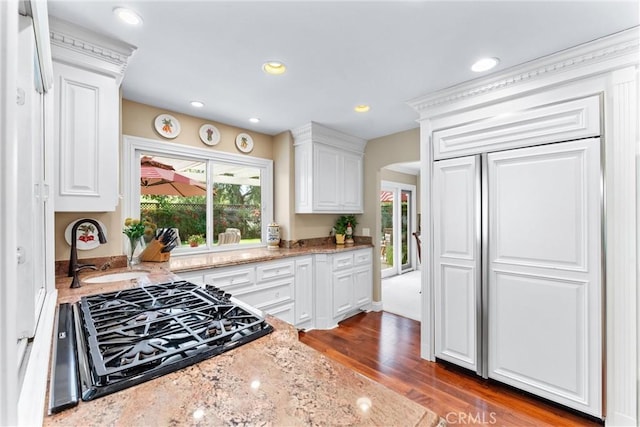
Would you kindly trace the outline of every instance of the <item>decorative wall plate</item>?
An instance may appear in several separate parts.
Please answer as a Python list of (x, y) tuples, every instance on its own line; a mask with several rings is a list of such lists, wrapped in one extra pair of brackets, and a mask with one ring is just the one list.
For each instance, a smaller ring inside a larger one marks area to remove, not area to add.
[(241, 133), (237, 135), (235, 142), (237, 147), (240, 151), (244, 153), (248, 153), (252, 151), (254, 144), (253, 140), (252, 140), (251, 136), (245, 133)]
[[(76, 246), (78, 250), (89, 250), (98, 247), (100, 244), (98, 237), (98, 232), (96, 228), (92, 223), (86, 222), (80, 224), (77, 230), (76, 241)], [(72, 222), (66, 227), (64, 235), (67, 243), (71, 246), (71, 232), (74, 225), (81, 220), (77, 220)], [(101, 221), (97, 221), (100, 225), (106, 238), (107, 230), (105, 226)]]
[(204, 144), (211, 146), (217, 145), (220, 141), (220, 133), (218, 129), (213, 125), (209, 124), (206, 124), (201, 126), (199, 130), (199, 134), (200, 138)]
[(155, 118), (154, 123), (155, 130), (163, 137), (171, 139), (176, 137), (180, 134), (181, 130), (180, 124), (178, 120), (174, 117), (168, 114), (160, 114)]

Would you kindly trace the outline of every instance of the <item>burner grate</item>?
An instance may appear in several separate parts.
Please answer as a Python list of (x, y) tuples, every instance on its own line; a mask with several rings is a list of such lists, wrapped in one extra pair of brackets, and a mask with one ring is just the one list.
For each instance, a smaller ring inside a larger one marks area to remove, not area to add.
[(230, 295), (214, 287), (202, 288), (187, 281), (180, 281), (85, 297), (79, 302), (81, 329), (84, 335), (80, 347), (86, 347), (88, 364), (91, 375), (90, 385), (83, 393), (83, 400), (89, 400), (162, 375), (211, 357), (270, 333), (273, 328), (265, 322), (264, 318), (233, 302)]

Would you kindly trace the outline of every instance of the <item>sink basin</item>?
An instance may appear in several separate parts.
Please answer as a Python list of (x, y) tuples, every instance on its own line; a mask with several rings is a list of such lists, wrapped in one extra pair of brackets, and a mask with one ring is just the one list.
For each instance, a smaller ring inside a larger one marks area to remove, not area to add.
[(147, 271), (131, 271), (129, 272), (124, 272), (108, 274), (89, 278), (82, 280), (83, 283), (91, 284), (124, 281), (146, 277), (148, 273)]

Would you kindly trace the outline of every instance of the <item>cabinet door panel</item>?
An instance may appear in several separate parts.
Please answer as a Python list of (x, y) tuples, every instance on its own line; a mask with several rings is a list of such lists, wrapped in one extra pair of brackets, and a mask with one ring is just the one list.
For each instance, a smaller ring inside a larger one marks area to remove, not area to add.
[(344, 154), (342, 167), (343, 177), (341, 181), (342, 198), (341, 202), (342, 208), (347, 212), (361, 212), (363, 209), (363, 188), (362, 184), (363, 178), (363, 160), (361, 155), (352, 155), (348, 154)]
[(296, 259), (295, 264), (296, 271), (295, 276), (295, 325), (299, 325), (305, 322), (313, 322), (313, 292), (314, 288), (313, 275), (313, 262), (311, 257), (304, 257), (306, 258)]
[(599, 140), (590, 139), (488, 154), (489, 238), (489, 376), (506, 383), (592, 415), (601, 417), (602, 357), (601, 210)]
[(119, 97), (118, 86), (113, 78), (56, 62), (54, 66), (56, 106), (55, 110), (56, 166), (57, 187), (55, 205), (56, 211), (113, 211), (118, 203), (118, 189)]
[(314, 209), (319, 210), (334, 211), (338, 211), (340, 207), (338, 199), (340, 194), (341, 178), (341, 156), (336, 150), (318, 145), (314, 147), (315, 153), (315, 159), (314, 170), (315, 170), (313, 186), (314, 192)]
[(480, 182), (478, 157), (474, 156), (434, 162), (433, 189), (434, 246), (435, 312), (435, 333), (436, 357), (440, 358), (472, 370), (478, 370), (479, 299), (480, 225)]
[(333, 316), (336, 317), (346, 313), (353, 309), (353, 272), (349, 270), (350, 271), (339, 273), (334, 273), (332, 283), (333, 305)]
[(372, 302), (372, 270), (370, 266), (365, 268), (361, 267), (354, 271), (354, 298), (355, 306), (359, 308), (365, 308)]

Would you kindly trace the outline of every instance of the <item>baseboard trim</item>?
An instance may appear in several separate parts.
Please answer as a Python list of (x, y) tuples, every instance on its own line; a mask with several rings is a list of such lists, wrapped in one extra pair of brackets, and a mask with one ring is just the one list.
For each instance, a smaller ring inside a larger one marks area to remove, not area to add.
[(371, 306), (371, 310), (377, 312), (383, 311), (383, 302), (381, 301), (373, 301)]

